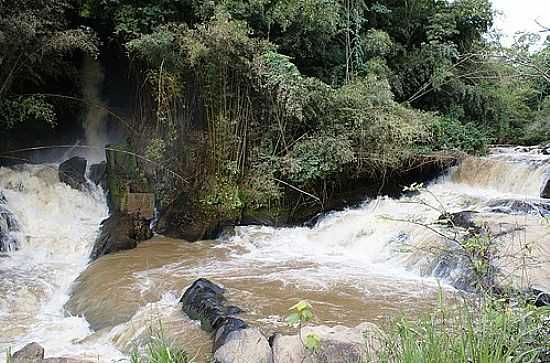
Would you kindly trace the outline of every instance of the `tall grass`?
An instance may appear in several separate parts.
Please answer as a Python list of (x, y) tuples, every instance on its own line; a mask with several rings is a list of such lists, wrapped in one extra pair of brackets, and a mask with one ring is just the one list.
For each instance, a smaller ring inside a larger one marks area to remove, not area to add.
[(194, 363), (194, 360), (188, 356), (186, 352), (168, 343), (167, 341), (160, 337), (152, 337), (150, 342), (147, 345), (144, 353), (135, 352), (130, 355), (130, 363)]
[(443, 304), (434, 312), (414, 322), (401, 319), (384, 339), (381, 350), (378, 354), (378, 361), (382, 363), (388, 362), (397, 363), (439, 363), (450, 362), (493, 363), (507, 363), (550, 362), (550, 308), (535, 308), (523, 303), (512, 304), (508, 301), (490, 299), (477, 306), (463, 306), (450, 309), (443, 308)]

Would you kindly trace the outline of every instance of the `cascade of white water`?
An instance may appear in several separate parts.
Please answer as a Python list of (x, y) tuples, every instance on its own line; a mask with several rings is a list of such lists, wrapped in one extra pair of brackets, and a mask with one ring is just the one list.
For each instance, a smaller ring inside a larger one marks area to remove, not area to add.
[(85, 267), (101, 221), (107, 216), (108, 210), (102, 191), (98, 190), (87, 192), (75, 190), (59, 181), (57, 167), (53, 165), (22, 165), (12, 168), (0, 168), (0, 192), (5, 196), (6, 204), (19, 224), (18, 231), (11, 232), (19, 247), (0, 260), (0, 322), (0, 360), (5, 358), (4, 351), (34, 341), (43, 344), (51, 355), (72, 354), (71, 347), (73, 342), (90, 334), (87, 322), (83, 318), (67, 316), (62, 306), (68, 300), (71, 283)]

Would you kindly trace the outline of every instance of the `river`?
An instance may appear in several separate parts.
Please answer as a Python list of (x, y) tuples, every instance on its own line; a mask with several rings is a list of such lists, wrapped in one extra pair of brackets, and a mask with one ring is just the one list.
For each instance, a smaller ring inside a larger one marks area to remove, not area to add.
[[(550, 211), (550, 201), (538, 198), (550, 171), (550, 157), (537, 151), (495, 147), (487, 157), (467, 159), (421, 190), (398, 199), (383, 197), (366, 201), (358, 207), (327, 214), (312, 227), (277, 228), (262, 226), (237, 227), (217, 240), (192, 243), (156, 236), (135, 249), (103, 257), (91, 263), (88, 258), (101, 222), (109, 213), (102, 190), (77, 191), (58, 181), (56, 164), (26, 165), (0, 169), (0, 191), (5, 199), (4, 208), (18, 223), (9, 236), (20, 247), (16, 250), (5, 247), (0, 260), (0, 362), (9, 348), (13, 351), (32, 341), (43, 344), (47, 356), (79, 357), (101, 362), (125, 360), (153, 332), (173, 339), (198, 356), (203, 356), (210, 348), (210, 339), (197, 325), (186, 318), (178, 305), (178, 298), (194, 279), (206, 277), (227, 287), (229, 300), (244, 309), (244, 317), (267, 333), (287, 330), (284, 319), (289, 307), (301, 299), (308, 299), (314, 307), (317, 323), (355, 326), (365, 320), (383, 325), (400, 316), (414, 317), (436, 305), (440, 290), (451, 300), (462, 293), (453, 287), (463, 280), (465, 273), (459, 263), (454, 265), (431, 254), (428, 247), (443, 244), (441, 237), (421, 224), (432, 224), (444, 209), (449, 212), (476, 210), (476, 217), (497, 230), (520, 225), (517, 233), (506, 234), (501, 247), (508, 252), (501, 261), (503, 269), (509, 269), (510, 284), (527, 285), (550, 291), (550, 227), (543, 216)], [(537, 262), (515, 270), (509, 256), (514, 255), (528, 242)]]

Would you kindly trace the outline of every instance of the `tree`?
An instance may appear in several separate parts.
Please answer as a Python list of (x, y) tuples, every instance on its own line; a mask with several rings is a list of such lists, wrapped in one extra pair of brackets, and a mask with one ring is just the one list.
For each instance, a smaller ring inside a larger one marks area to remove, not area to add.
[(75, 16), (76, 7), (74, 2), (67, 0), (7, 0), (0, 3), (0, 73), (0, 128), (12, 128), (17, 122), (32, 121), (40, 121), (52, 124), (56, 121), (54, 108), (44, 97), (29, 94), (38, 87), (44, 86), (47, 81), (75, 75), (74, 63), (70, 62), (66, 56), (79, 51), (95, 56), (97, 48), (94, 34), (89, 29), (75, 27), (72, 20)]

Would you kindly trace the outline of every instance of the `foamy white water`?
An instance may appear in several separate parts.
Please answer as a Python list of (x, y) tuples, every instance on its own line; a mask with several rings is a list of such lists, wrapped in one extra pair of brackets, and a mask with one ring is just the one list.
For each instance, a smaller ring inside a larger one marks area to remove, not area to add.
[(423, 253), (423, 260), (411, 259), (411, 250), (419, 247), (440, 245), (441, 236), (418, 224), (431, 225), (441, 214), (470, 210), (493, 213), (496, 205), (505, 211), (513, 201), (536, 205), (548, 203), (540, 199), (541, 190), (549, 175), (548, 156), (533, 152), (512, 152), (507, 149), (497, 149), (489, 157), (467, 159), (440, 178), (428, 185), (419, 193), (397, 199), (382, 197), (364, 203), (361, 207), (332, 213), (324, 217), (313, 227), (276, 228), (263, 226), (253, 226), (237, 227), (236, 235), (225, 242), (233, 249), (236, 244), (240, 248), (232, 252), (239, 265), (315, 264), (315, 268), (292, 269), (270, 274), (273, 279), (308, 281), (327, 286), (351, 278), (357, 286), (373, 278), (390, 278), (390, 283), (418, 280), (429, 288), (437, 288), (439, 281), (428, 275), (426, 269), (433, 257)]
[(107, 346), (97, 347), (74, 346), (77, 342), (91, 333), (87, 323), (83, 318), (68, 316), (62, 307), (68, 299), (71, 284), (85, 267), (101, 221), (107, 216), (108, 210), (102, 191), (96, 190), (89, 192), (77, 191), (59, 181), (56, 165), (23, 165), (12, 168), (0, 168), (0, 188), (19, 224), (20, 230), (14, 233), (20, 249), (0, 258), (0, 322), (0, 360), (5, 358), (5, 352), (9, 347), (13, 351), (30, 342), (34, 341), (44, 345), (47, 356), (72, 356), (88, 349), (91, 358), (103, 353), (113, 357), (122, 357), (119, 353)]

